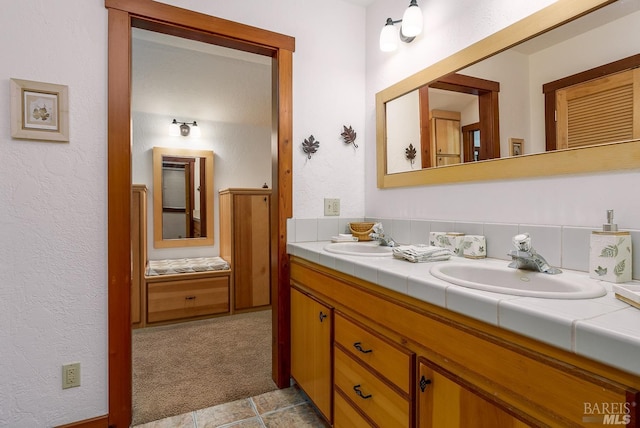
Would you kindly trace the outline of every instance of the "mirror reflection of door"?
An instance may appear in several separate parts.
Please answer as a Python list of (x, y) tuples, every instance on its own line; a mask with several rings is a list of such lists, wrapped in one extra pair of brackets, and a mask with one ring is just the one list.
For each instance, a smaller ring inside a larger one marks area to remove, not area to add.
[(463, 162), (471, 162), (480, 160), (481, 137), (480, 139), (481, 130), (479, 121), (468, 125), (462, 126), (463, 148)]
[[(500, 82), (478, 78), (457, 73), (453, 73), (429, 84), (429, 109), (452, 110), (461, 112), (461, 117), (466, 117), (471, 119), (462, 120), (463, 144), (463, 162), (470, 162), (498, 158), (500, 157), (499, 102)], [(457, 101), (464, 107), (451, 108), (445, 104), (447, 99), (452, 101), (456, 95), (461, 101)], [(469, 132), (472, 128), (478, 132), (467, 136), (471, 141), (475, 141), (475, 148), (465, 143), (465, 127)], [(435, 103), (437, 93), (444, 98)], [(471, 97), (469, 101), (464, 101), (466, 97)], [(470, 107), (471, 111), (465, 113)]]
[[(496, 158), (500, 158), (499, 103), (500, 82), (454, 73), (385, 103), (386, 159), (386, 173), (390, 174), (412, 170), (415, 164), (427, 168)], [(420, 147), (415, 158), (410, 161), (403, 156), (409, 144)], [(455, 120), (449, 117), (441, 118), (442, 111), (449, 115), (456, 115)], [(453, 122), (459, 124), (456, 131), (451, 130)]]
[(549, 150), (576, 148), (617, 141), (623, 141), (640, 137), (640, 79), (640, 53), (632, 56), (547, 83), (543, 87), (545, 99), (546, 147)]
[(203, 178), (206, 158), (199, 158), (172, 156), (163, 156), (162, 161), (162, 229), (163, 239), (177, 239), (206, 237), (206, 222), (202, 221), (206, 216), (206, 182)]

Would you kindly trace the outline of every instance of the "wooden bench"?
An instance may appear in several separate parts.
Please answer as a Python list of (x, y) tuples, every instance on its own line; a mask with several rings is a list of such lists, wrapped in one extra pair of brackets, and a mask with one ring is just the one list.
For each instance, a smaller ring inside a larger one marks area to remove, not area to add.
[(231, 273), (228, 263), (219, 257), (209, 258), (176, 259), (149, 261), (145, 274), (145, 317), (146, 325), (156, 325), (207, 318), (230, 313)]

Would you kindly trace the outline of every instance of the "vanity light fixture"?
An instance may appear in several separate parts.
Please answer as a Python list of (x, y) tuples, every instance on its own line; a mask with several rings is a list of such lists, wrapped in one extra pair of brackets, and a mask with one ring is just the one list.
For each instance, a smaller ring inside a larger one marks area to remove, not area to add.
[(201, 137), (201, 132), (200, 128), (195, 120), (192, 122), (179, 122), (174, 118), (170, 125), (169, 130), (169, 136), (187, 136), (191, 135), (194, 137)]
[[(393, 21), (391, 18), (387, 18), (386, 23), (381, 32), (379, 42), (381, 51), (387, 52), (394, 51), (398, 45), (398, 39), (406, 43), (410, 43), (418, 35), (422, 32), (423, 24), (423, 16), (421, 11), (417, 4), (417, 0), (411, 0), (409, 7), (405, 11), (402, 19)], [(394, 26), (398, 23), (402, 23), (399, 30)]]

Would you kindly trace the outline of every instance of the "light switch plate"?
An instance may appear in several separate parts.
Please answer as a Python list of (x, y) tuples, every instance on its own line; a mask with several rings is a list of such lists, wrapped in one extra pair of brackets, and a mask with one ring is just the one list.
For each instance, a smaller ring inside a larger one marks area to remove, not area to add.
[(340, 199), (336, 198), (325, 198), (324, 201), (324, 215), (327, 216), (339, 216), (340, 214)]

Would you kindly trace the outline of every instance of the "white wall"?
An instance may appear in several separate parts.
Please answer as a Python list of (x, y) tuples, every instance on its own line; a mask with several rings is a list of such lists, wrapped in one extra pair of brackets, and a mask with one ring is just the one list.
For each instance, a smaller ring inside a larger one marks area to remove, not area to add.
[[(0, 33), (4, 42), (0, 46), (0, 114), (0, 151), (3, 161), (0, 180), (0, 427), (20, 428), (53, 426), (106, 414), (108, 410), (107, 309), (107, 145), (107, 14), (103, 0), (68, 0), (53, 2), (25, 0), (18, 2), (4, 2), (0, 20)], [(294, 214), (314, 217), (322, 214), (322, 197), (341, 197), (343, 214), (362, 215), (364, 203), (364, 57), (364, 9), (338, 0), (297, 0), (226, 2), (175, 0), (168, 3), (293, 36), (297, 39), (294, 57)], [(71, 142), (67, 144), (11, 140), (9, 126), (9, 77), (69, 85)], [(82, 362), (82, 387), (61, 390), (61, 364), (76, 361)], [(308, 162), (299, 145), (312, 133), (321, 143), (320, 151)], [(345, 145), (340, 138), (343, 125), (352, 126), (358, 133), (359, 150)]]
[[(29, 0), (24, 2), (5, 2), (0, 17), (0, 58), (0, 154), (3, 166), (0, 170), (0, 380), (0, 427), (45, 427), (104, 414), (107, 410), (107, 297), (106, 130), (106, 14), (102, 1), (71, 0), (59, 2)], [(68, 85), (70, 110), (70, 143), (55, 143), (11, 139), (9, 122), (9, 78), (15, 78)], [(61, 364), (81, 361), (81, 387), (61, 390)]]
[[(368, 147), (375, 148), (375, 139), (367, 138), (364, 119), (365, 83), (363, 78), (365, 71), (365, 12), (363, 8), (340, 0), (280, 0), (276, 1), (250, 0), (239, 2), (205, 2), (198, 0), (173, 0), (164, 2), (292, 36), (296, 38), (296, 50), (293, 57), (293, 168), (294, 172), (293, 205), (294, 217), (321, 217), (324, 213), (323, 198), (341, 198), (341, 216), (362, 217), (364, 204), (364, 177), (362, 172)], [(321, 143), (318, 152), (308, 159), (301, 149), (302, 142), (311, 135)], [(340, 135), (344, 125), (353, 127), (357, 134), (358, 150), (344, 143)]]
[[(271, 106), (272, 67), (270, 58), (249, 54), (238, 57), (221, 56), (208, 51), (203, 43), (170, 38), (162, 43), (137, 38), (133, 40), (132, 103), (133, 132), (132, 155), (132, 181), (137, 184), (146, 184), (148, 189), (147, 246), (149, 259), (219, 256), (219, 214), (218, 191), (227, 188), (260, 188), (266, 183), (272, 189), (271, 130)], [(213, 203), (214, 223), (213, 228), (214, 246), (177, 248), (154, 248), (153, 183), (152, 151), (154, 146), (214, 151)], [(179, 121), (197, 121), (202, 133), (201, 137), (168, 136), (169, 125), (174, 117)], [(179, 47), (172, 45), (178, 41), (182, 42)]]
[[(365, 208), (367, 217), (441, 220), (586, 226), (593, 227), (602, 225), (606, 209), (614, 209), (619, 227), (637, 229), (640, 225), (640, 199), (634, 196), (634, 188), (640, 180), (640, 170), (541, 178), (445, 185), (423, 186), (409, 188), (381, 190), (376, 188), (376, 164), (375, 151), (367, 151), (365, 166), (366, 189)], [(419, 2), (425, 18), (424, 32), (412, 44), (402, 44), (399, 50), (393, 53), (380, 53), (377, 43), (379, 31), (388, 15), (395, 19), (401, 16), (404, 6), (393, 0), (379, 0), (367, 9), (367, 35), (366, 39), (367, 69), (366, 117), (367, 143), (372, 146), (375, 140), (375, 93), (549, 4), (551, 0), (538, 0), (527, 2), (456, 0), (444, 2)]]

